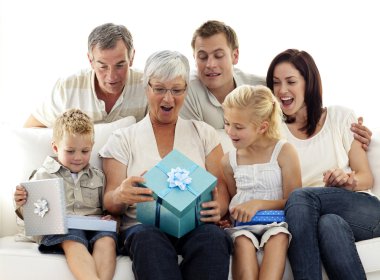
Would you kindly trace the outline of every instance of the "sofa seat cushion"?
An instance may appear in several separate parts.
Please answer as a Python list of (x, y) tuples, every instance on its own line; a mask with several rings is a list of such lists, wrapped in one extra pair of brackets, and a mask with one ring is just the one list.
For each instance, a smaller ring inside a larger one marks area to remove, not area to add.
[[(64, 255), (56, 254), (40, 254), (37, 243), (25, 242), (15, 242), (14, 236), (0, 237), (0, 253), (1, 279), (32, 279), (45, 279), (68, 280), (75, 280), (68, 267)], [(117, 265), (114, 280), (134, 279), (132, 268), (132, 263), (129, 257), (119, 256), (117, 258)]]
[(380, 237), (362, 241), (356, 243), (357, 249), (367, 276), (367, 279), (380, 279)]

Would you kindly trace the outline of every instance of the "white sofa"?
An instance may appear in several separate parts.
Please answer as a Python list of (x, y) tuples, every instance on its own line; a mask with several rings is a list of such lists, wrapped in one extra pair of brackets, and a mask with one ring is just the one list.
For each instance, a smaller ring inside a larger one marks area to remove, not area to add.
[[(0, 162), (0, 168), (2, 176), (0, 191), (0, 280), (48, 279), (67, 280), (74, 279), (67, 266), (64, 256), (60, 255), (40, 254), (37, 248), (37, 244), (29, 241), (24, 235), (21, 227), (14, 214), (13, 197), (15, 186), (19, 183), (26, 180), (32, 171), (40, 166), (45, 156), (51, 153), (50, 145), (51, 129), (27, 129), (4, 127), (0, 127), (2, 140), (3, 156)], [(357, 247), (365, 269), (368, 279), (380, 279), (380, 238), (369, 240), (357, 243)], [(133, 118), (127, 118), (111, 124), (96, 125), (96, 138), (91, 163), (96, 166), (101, 167), (100, 159), (96, 156), (97, 152), (114, 129), (135, 123)], [(375, 176), (375, 185), (374, 192), (380, 196), (380, 130), (376, 130), (368, 153), (372, 169)], [(134, 279), (130, 258), (119, 256), (117, 260), (117, 265), (114, 279), (121, 280)], [(226, 151), (231, 147), (228, 139), (221, 133), (223, 147)], [(293, 279), (289, 263), (287, 263), (284, 279)]]

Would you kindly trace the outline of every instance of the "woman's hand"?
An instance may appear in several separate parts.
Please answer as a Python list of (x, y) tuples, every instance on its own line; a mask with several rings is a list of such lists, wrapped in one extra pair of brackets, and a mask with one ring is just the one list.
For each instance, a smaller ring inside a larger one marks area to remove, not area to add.
[(352, 173), (347, 173), (345, 172), (341, 169), (330, 169), (323, 174), (324, 176), (323, 181), (325, 182), (325, 186), (330, 186), (343, 187), (349, 190), (355, 190), (355, 189), (358, 185), (358, 181), (355, 175), (355, 171), (350, 172)]
[(17, 207), (21, 207), (22, 206), (26, 203), (27, 199), (27, 192), (25, 188), (23, 186), (19, 185), (15, 187), (17, 188), (16, 189), (14, 195), (14, 199), (17, 206)]
[(323, 181), (325, 184), (325, 186), (343, 186), (348, 182), (349, 176), (344, 170), (338, 168), (336, 169), (330, 169), (323, 173)]
[(144, 187), (140, 187), (139, 184), (145, 182), (143, 177), (132, 176), (127, 178), (115, 189), (114, 195), (114, 201), (118, 204), (123, 204), (130, 205), (135, 203), (151, 201), (154, 200), (152, 196), (152, 190)]
[(217, 188), (216, 186), (212, 192), (213, 200), (211, 201), (205, 202), (201, 205), (204, 210), (201, 210), (200, 213), (202, 217), (199, 219), (203, 222), (205, 222), (216, 223), (220, 221), (221, 217), (220, 207), (218, 201), (217, 203), (218, 197), (218, 193)]

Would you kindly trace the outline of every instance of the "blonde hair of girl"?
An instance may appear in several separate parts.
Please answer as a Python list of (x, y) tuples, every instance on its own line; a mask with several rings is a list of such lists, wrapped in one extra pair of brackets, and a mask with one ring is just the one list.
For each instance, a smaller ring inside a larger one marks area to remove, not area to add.
[(255, 86), (247, 85), (243, 85), (236, 88), (230, 93), (227, 96), (222, 104), (223, 108), (235, 108), (244, 110), (248, 113), (251, 120), (257, 126), (266, 120), (268, 123), (268, 128), (264, 134), (267, 138), (277, 139), (281, 139), (280, 126), (283, 119), (283, 114), (279, 103), (274, 96), (272, 92), (268, 87), (260, 85)]

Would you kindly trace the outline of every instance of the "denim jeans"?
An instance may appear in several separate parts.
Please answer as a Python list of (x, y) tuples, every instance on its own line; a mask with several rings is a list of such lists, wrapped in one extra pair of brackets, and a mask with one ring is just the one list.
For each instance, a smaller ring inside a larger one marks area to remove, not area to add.
[(336, 279), (355, 280), (366, 279), (365, 273), (356, 248), (355, 242), (380, 236), (380, 203), (379, 199), (368, 194), (349, 191), (336, 187), (305, 187), (294, 191), (290, 196), (286, 204), (285, 210), (286, 218), (292, 238), (289, 248), (288, 255), (295, 279), (322, 279), (321, 266), (321, 261), (330, 280)]
[[(179, 239), (166, 234), (162, 232), (156, 227), (148, 225), (139, 224), (129, 228), (120, 235), (120, 245), (121, 253), (130, 257), (133, 263), (132, 267), (136, 280), (151, 279), (159, 280), (182, 279), (200, 279), (219, 280), (228, 279), (230, 255), (232, 252), (232, 242), (228, 234), (214, 224), (203, 224)], [(183, 256), (183, 261), (178, 265), (177, 253)]]

